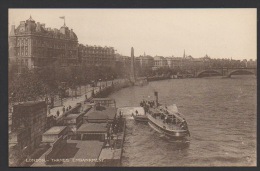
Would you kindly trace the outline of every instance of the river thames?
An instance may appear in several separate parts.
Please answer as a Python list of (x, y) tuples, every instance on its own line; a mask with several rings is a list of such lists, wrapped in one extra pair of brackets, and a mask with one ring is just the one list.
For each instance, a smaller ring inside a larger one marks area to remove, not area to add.
[(221, 166), (256, 166), (256, 144), (257, 114), (256, 110), (257, 106), (256, 96), (257, 84), (256, 77), (251, 75), (243, 76), (237, 75), (230, 78), (213, 77), (203, 78), (175, 79), (152, 82), (145, 86), (137, 86), (125, 88), (109, 96), (117, 101), (117, 107), (130, 106), (138, 106), (143, 97), (152, 96), (154, 91), (158, 91), (159, 95), (159, 103), (168, 105), (176, 104), (179, 110), (185, 117), (187, 121), (191, 135), (190, 141), (179, 142), (169, 141), (149, 127), (149, 124), (137, 123), (132, 119), (127, 119), (127, 127), (122, 164), (124, 166)]

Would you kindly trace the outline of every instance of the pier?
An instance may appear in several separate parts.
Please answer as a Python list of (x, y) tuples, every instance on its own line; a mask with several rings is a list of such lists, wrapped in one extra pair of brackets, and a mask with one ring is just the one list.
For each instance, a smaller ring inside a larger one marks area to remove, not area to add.
[[(80, 96), (72, 98), (71, 97), (64, 99), (62, 106), (56, 106), (49, 110), (46, 110), (46, 104), (41, 106), (44, 110), (41, 115), (47, 119), (43, 130), (44, 132), (40, 134), (41, 139), (37, 140), (37, 145), (32, 149), (27, 150), (22, 153), (21, 158), (18, 158), (14, 161), (21, 166), (44, 167), (86, 166), (101, 166), (109, 164), (110, 165), (121, 166), (121, 161), (123, 144), (125, 133), (125, 119), (122, 117), (120, 124), (122, 129), (112, 132), (113, 123), (116, 118), (119, 119), (115, 104), (107, 103), (111, 99), (106, 98), (109, 94), (122, 88), (130, 86), (132, 84), (127, 80), (121, 80), (105, 84), (99, 83), (99, 85), (95, 87), (91, 87)], [(12, 142), (16, 143), (15, 139), (27, 131), (23, 129), (21, 133), (10, 135)], [(38, 105), (37, 101), (20, 105), (18, 105), (27, 107)], [(97, 105), (102, 103), (106, 107), (104, 108), (97, 106)], [(39, 105), (44, 103), (43, 100)], [(60, 114), (56, 114), (58, 110)], [(69, 110), (62, 110), (66, 108)]]

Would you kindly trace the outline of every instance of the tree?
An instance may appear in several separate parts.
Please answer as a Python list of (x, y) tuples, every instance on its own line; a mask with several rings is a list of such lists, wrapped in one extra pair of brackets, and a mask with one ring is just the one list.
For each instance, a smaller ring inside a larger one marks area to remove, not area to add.
[(42, 98), (45, 94), (46, 85), (44, 83), (34, 72), (27, 69), (22, 72), (24, 73), (13, 75), (9, 80), (9, 95), (11, 102), (26, 101), (33, 100), (37, 100), (38, 98)]

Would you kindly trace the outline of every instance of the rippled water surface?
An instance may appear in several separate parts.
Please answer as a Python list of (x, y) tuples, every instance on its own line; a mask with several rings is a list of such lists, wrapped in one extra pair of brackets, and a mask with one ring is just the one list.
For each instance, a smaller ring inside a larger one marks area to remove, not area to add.
[(256, 76), (233, 76), (229, 79), (224, 79), (220, 77), (166, 80), (155, 82), (150, 82), (149, 85), (141, 87), (136, 86), (123, 89), (109, 96), (115, 98), (117, 103), (117, 107), (128, 106), (138, 106), (143, 97), (149, 95), (153, 96), (153, 91), (158, 91), (160, 103), (169, 105), (174, 103), (177, 104), (179, 111), (185, 115), (191, 133), (190, 142), (173, 142), (166, 139), (150, 128), (148, 124), (137, 123), (133, 120), (127, 120), (127, 129), (123, 156), (123, 166), (252, 166), (256, 165)]

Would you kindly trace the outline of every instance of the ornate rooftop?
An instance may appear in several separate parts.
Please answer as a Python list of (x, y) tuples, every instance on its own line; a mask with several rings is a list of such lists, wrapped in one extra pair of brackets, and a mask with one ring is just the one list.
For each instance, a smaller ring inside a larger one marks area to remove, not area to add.
[(30, 17), (30, 18), (25, 21), (21, 21), (19, 26), (16, 29), (13, 25), (10, 34), (10, 36), (13, 36), (27, 34), (36, 34), (49, 37), (61, 39), (67, 39), (78, 40), (77, 35), (72, 31), (74, 30), (70, 29), (65, 25), (64, 25), (59, 29), (54, 28), (54, 29), (45, 27), (45, 24), (39, 22), (35, 22), (31, 16)]

